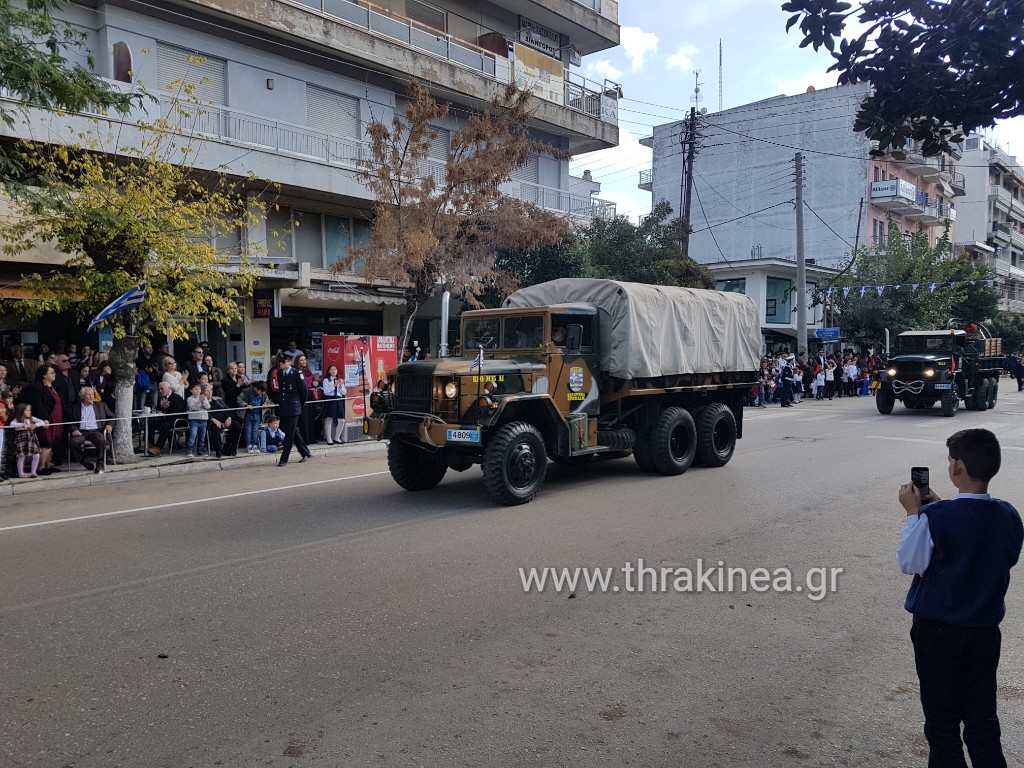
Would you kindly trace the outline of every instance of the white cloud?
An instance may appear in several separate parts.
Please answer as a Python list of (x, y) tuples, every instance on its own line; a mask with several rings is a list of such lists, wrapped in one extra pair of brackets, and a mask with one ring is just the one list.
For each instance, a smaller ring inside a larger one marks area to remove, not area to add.
[(585, 68), (585, 72), (589, 75), (598, 75), (605, 79), (609, 79), (616, 82), (620, 81), (622, 74), (621, 70), (614, 66), (610, 60), (606, 59), (600, 59), (595, 61), (588, 61)]
[(685, 71), (689, 71), (693, 69), (693, 62), (692, 57), (698, 53), (698, 48), (694, 45), (689, 43), (685, 43), (679, 46), (677, 52), (668, 58), (666, 63), (670, 67)]
[(646, 32), (638, 27), (623, 26), (620, 30), (620, 41), (622, 47), (631, 60), (631, 71), (635, 72), (643, 69), (646, 56), (656, 50), (659, 42), (657, 34)]

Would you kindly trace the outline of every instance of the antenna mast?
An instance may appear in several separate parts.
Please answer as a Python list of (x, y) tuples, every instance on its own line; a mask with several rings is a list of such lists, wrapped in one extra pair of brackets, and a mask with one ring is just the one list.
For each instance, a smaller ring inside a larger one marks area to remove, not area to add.
[(720, 37), (719, 46), (719, 111), (723, 111), (723, 85), (722, 62), (722, 40)]

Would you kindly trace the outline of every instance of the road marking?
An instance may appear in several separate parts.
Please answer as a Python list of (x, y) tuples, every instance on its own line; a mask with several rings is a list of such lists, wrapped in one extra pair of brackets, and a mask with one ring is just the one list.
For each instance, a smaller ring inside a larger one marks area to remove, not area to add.
[[(865, 439), (896, 441), (908, 442), (933, 445), (946, 446), (945, 440), (931, 440), (915, 438), (888, 436), (870, 435), (864, 435)], [(1024, 452), (1024, 447), (1010, 446), (1002, 445), (1001, 449), (1005, 451), (1013, 451)]]
[(351, 476), (307, 482), (284, 486), (277, 486), (272, 488), (240, 492), (219, 496), (188, 500), (108, 512), (22, 524), (4, 527), (0, 527), (0, 533), (21, 529), (66, 523), (159, 510), (195, 504), (215, 502), (253, 495), (270, 493), (365, 478), (389, 474), (384, 471)]
[(835, 418), (836, 414), (827, 414), (823, 415), (808, 417), (798, 418), (795, 420), (799, 423), (807, 422), (811, 422)]

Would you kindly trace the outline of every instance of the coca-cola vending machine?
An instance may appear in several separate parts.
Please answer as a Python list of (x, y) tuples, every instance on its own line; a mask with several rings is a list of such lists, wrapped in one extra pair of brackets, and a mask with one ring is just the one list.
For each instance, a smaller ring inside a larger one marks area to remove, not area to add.
[(397, 336), (327, 336), (323, 337), (324, 371), (332, 365), (337, 366), (347, 388), (346, 407), (346, 419), (350, 422), (360, 422), (364, 415), (364, 388), (367, 403), (377, 380), (386, 379), (386, 373), (397, 365)]

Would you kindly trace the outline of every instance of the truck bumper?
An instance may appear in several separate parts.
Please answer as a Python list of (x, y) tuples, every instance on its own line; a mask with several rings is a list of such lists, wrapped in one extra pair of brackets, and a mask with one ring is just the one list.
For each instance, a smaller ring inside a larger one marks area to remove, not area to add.
[[(452, 424), (430, 414), (399, 412), (390, 412), (377, 416), (367, 417), (364, 421), (364, 433), (377, 439), (391, 439), (399, 435), (414, 439), (424, 445), (435, 447), (445, 447), (449, 445), (472, 449), (483, 445), (483, 428), (477, 425), (467, 425)], [(449, 430), (455, 430), (460, 435), (470, 438), (475, 434), (476, 439), (461, 439), (449, 441)]]

